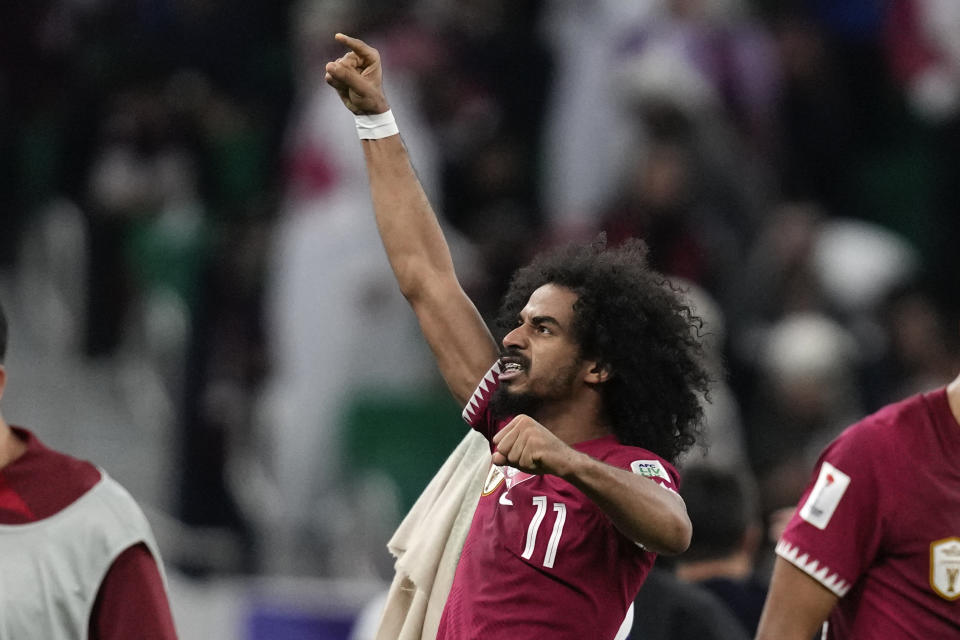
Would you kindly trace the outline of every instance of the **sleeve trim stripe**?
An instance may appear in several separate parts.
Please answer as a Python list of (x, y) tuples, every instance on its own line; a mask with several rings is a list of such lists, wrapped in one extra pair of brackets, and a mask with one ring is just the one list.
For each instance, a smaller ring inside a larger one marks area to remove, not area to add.
[(808, 553), (801, 553), (799, 548), (781, 539), (777, 545), (775, 551), (781, 557), (806, 573), (839, 597), (844, 597), (850, 588), (851, 584), (840, 578), (839, 574), (832, 570), (826, 565), (821, 566), (818, 560), (810, 558)]
[(469, 425), (474, 426), (477, 419), (483, 412), (488, 404), (494, 390), (497, 386), (502, 369), (499, 358), (488, 371), (478, 385), (476, 389), (467, 403), (462, 413), (462, 417)]

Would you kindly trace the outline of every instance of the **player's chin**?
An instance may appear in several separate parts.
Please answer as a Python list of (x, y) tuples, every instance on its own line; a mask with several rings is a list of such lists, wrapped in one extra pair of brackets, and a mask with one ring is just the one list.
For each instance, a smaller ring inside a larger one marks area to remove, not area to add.
[(518, 397), (525, 394), (525, 388), (518, 376), (505, 380), (501, 380), (501, 386), (505, 394), (511, 397)]

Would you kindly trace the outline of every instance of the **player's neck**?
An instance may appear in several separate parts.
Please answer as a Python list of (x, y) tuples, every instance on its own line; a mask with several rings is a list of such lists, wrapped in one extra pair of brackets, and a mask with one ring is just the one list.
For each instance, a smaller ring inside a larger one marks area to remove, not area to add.
[(26, 444), (17, 437), (7, 423), (6, 423), (0, 415), (0, 469), (2, 469), (25, 453), (27, 448)]
[(949, 405), (956, 422), (957, 422), (960, 427), (960, 375), (947, 385), (947, 396)]
[(579, 402), (571, 401), (546, 406), (537, 416), (533, 416), (566, 444), (570, 445), (606, 436), (612, 432), (609, 426), (603, 421), (598, 407), (589, 402)]

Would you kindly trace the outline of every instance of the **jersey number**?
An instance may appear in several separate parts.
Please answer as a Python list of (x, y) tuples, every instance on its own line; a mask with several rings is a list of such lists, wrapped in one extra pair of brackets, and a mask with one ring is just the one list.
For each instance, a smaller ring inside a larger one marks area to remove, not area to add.
[[(531, 559), (534, 550), (539, 529), (547, 510), (547, 496), (536, 496), (531, 499), (537, 509), (528, 527), (524, 552), (520, 555), (525, 559)], [(556, 513), (556, 517), (551, 535), (549, 539), (543, 563), (543, 567), (552, 568), (555, 562), (557, 549), (561, 537), (566, 515), (566, 505), (562, 503), (554, 503), (553, 509)]]

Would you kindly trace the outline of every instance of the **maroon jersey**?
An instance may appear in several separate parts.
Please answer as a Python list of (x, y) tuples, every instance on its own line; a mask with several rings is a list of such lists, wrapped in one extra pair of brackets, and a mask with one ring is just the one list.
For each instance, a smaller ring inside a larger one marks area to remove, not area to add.
[[(601, 509), (571, 484), (553, 475), (530, 475), (512, 468), (492, 466), (472, 522), (438, 630), (438, 639), (483, 638), (556, 638), (613, 640), (656, 557), (623, 535)], [(621, 445), (612, 435), (576, 444), (574, 448), (611, 465), (643, 474), (671, 490), (677, 486), (677, 472), (666, 462), (646, 449)], [(494, 422), (486, 408), (499, 379), (499, 366), (493, 367), (463, 413), (470, 424), (489, 439), (508, 421)]]
[(840, 598), (828, 621), (828, 639), (903, 639), (960, 638), (960, 429), (949, 408), (945, 389), (896, 402), (850, 427), (823, 451), (812, 481), (777, 547), (777, 553), (816, 579)]

